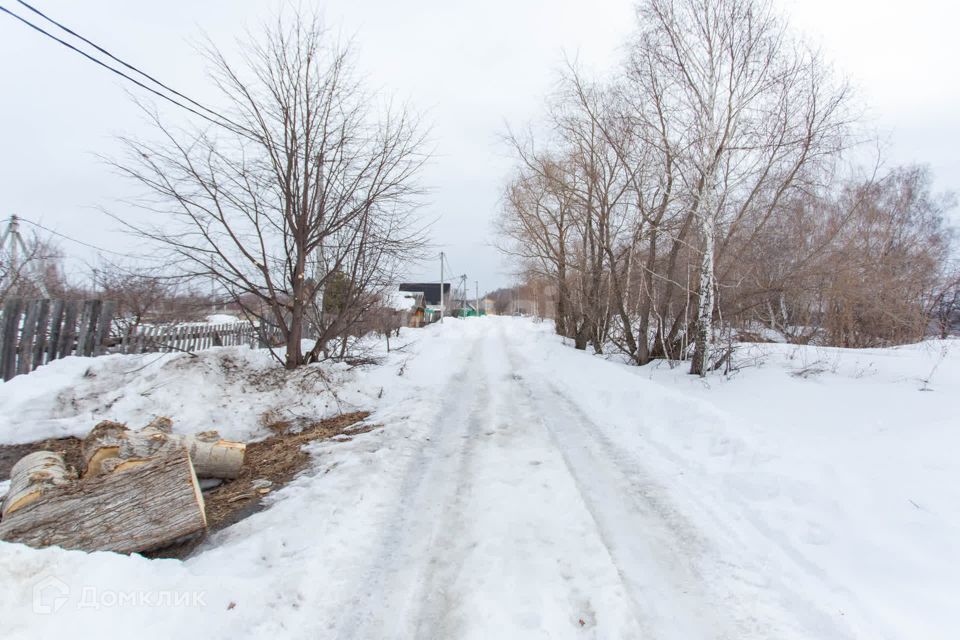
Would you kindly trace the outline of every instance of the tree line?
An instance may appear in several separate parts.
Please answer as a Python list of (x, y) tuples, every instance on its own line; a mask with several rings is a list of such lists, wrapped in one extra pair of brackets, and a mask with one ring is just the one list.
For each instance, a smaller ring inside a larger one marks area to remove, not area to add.
[(581, 349), (616, 349), (638, 365), (658, 358), (689, 359), (691, 373), (704, 375), (730, 355), (715, 346), (722, 331), (777, 332), (790, 340), (845, 346), (887, 345), (922, 339), (933, 322), (945, 333), (958, 311), (958, 272), (951, 260), (951, 235), (943, 216), (954, 204), (952, 196), (932, 194), (930, 171), (920, 166), (860, 169), (852, 165), (865, 143), (852, 91), (817, 51), (795, 37), (769, 3), (758, 0), (641, 0), (625, 59), (610, 79), (592, 80), (573, 63), (566, 65), (543, 119), (525, 130), (507, 135), (517, 165), (506, 188), (497, 225), (501, 249), (553, 302), (556, 330)]

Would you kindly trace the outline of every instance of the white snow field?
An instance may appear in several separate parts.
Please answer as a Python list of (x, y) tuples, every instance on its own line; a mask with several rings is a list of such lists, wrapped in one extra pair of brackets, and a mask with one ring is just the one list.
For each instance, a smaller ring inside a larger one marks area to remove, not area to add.
[[(551, 334), (550, 325), (512, 318), (482, 318), (405, 332), (383, 365), (362, 369), (328, 368), (343, 408), (373, 409), (369, 422), (384, 426), (348, 441), (313, 444), (314, 466), (270, 499), (271, 507), (214, 536), (203, 551), (183, 562), (0, 544), (0, 634), (4, 638), (636, 638), (641, 639), (774, 638), (954, 639), (960, 630), (960, 342), (938, 342), (887, 350), (851, 351), (782, 345), (743, 345), (737, 360), (751, 365), (729, 378), (714, 374), (706, 383), (663, 365), (629, 367), (576, 351)], [(102, 417), (144, 422), (153, 414), (171, 414), (180, 430), (216, 428), (234, 437), (260, 436), (258, 414), (282, 402), (297, 414), (330, 414), (338, 405), (319, 383), (254, 384), (222, 361), (269, 373), (264, 353), (227, 347), (200, 356), (132, 356), (64, 360), (0, 386), (0, 440), (10, 442), (85, 431)]]

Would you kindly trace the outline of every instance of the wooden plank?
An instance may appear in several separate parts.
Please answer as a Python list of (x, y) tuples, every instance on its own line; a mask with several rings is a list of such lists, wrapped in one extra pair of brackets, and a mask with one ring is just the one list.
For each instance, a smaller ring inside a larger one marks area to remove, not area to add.
[(57, 354), (57, 358), (62, 358), (72, 355), (74, 351), (75, 340), (77, 335), (77, 322), (80, 311), (80, 303), (77, 301), (67, 301), (65, 305), (65, 312)]
[(153, 337), (157, 352), (169, 352), (168, 341), (168, 337), (170, 327), (159, 326)]
[(34, 336), (37, 316), (39, 312), (39, 300), (33, 300), (27, 303), (18, 347), (17, 364), (16, 370), (18, 374), (26, 374), (32, 371)]
[(147, 352), (148, 348), (148, 339), (149, 333), (152, 328), (151, 326), (140, 326), (137, 331), (135, 353), (141, 354)]
[(46, 299), (40, 301), (40, 308), (36, 319), (34, 343), (34, 348), (32, 368), (35, 369), (44, 364), (44, 358), (48, 340), (49, 316), (51, 301)]
[(85, 337), (82, 343), (83, 355), (87, 357), (94, 356), (93, 349), (97, 326), (102, 305), (102, 301), (96, 299), (88, 302), (90, 302), (90, 313)]
[(147, 327), (141, 326), (136, 326), (130, 337), (130, 343), (128, 347), (128, 353), (138, 354), (143, 353), (144, 342), (145, 338), (144, 335)]
[(151, 326), (145, 335), (144, 348), (144, 352), (155, 352), (160, 350), (158, 340), (160, 329), (158, 326)]
[(53, 300), (51, 311), (50, 324), (50, 329), (48, 337), (48, 341), (46, 359), (48, 363), (56, 359), (64, 312), (64, 300)]
[(80, 356), (84, 356), (85, 347), (87, 340), (87, 336), (89, 332), (91, 319), (93, 316), (93, 300), (87, 300), (82, 303), (82, 310), (78, 324), (77, 331), (77, 338), (76, 342), (75, 355)]
[(154, 352), (159, 350), (155, 342), (154, 341), (158, 331), (158, 327), (154, 326), (146, 327), (146, 331), (142, 334), (142, 346), (141, 353)]
[(127, 326), (121, 327), (120, 353), (126, 354), (129, 350), (130, 340), (131, 336), (130, 333), (133, 327)]
[(105, 342), (109, 338), (112, 331), (112, 324), (113, 314), (116, 303), (113, 301), (107, 301), (103, 303), (99, 314), (98, 323), (95, 334), (93, 348), (93, 355), (98, 356), (104, 354), (106, 349)]
[(0, 371), (5, 382), (16, 376), (16, 355), (20, 332), (21, 316), (23, 309), (23, 300), (16, 298), (10, 298), (5, 301), (3, 309), (3, 334), (0, 343)]

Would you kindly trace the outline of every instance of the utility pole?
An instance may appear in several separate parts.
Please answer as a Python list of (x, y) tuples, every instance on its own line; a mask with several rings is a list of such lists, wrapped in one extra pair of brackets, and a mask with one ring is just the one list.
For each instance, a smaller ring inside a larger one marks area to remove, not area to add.
[(443, 323), (444, 311), (444, 252), (440, 251), (440, 322)]
[[(7, 275), (11, 289), (10, 293), (15, 293), (21, 270), (29, 268), (33, 273), (35, 280), (34, 284), (45, 298), (50, 296), (43, 282), (43, 275), (36, 265), (31, 263), (34, 257), (29, 255), (29, 251), (19, 231), (19, 221), (17, 215), (11, 215), (7, 229), (0, 239), (0, 252), (7, 248), (10, 254)], [(18, 251), (22, 253), (24, 262), (21, 266)]]
[(475, 280), (475, 291), (476, 305), (476, 309), (477, 317), (479, 318), (481, 314), (480, 305), (479, 293), (478, 286), (478, 281)]

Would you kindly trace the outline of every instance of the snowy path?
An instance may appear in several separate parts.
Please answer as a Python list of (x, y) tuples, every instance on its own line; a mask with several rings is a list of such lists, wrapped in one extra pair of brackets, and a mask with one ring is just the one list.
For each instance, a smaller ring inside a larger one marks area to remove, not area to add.
[[(562, 388), (524, 354), (524, 333), (501, 321), (465, 337), (459, 369), (441, 391), (444, 402), (425, 445), (407, 465), (394, 512), (381, 526), (382, 539), (354, 588), (354, 595), (336, 608), (344, 615), (335, 625), (337, 638), (569, 637), (686, 639), (693, 638), (806, 637), (819, 632), (846, 638), (848, 634), (775, 576), (765, 577), (738, 566), (726, 567), (711, 539), (726, 535), (723, 522), (713, 522), (710, 530), (698, 529), (671, 500), (669, 489), (646, 469), (638, 455), (618, 446), (577, 400), (576, 389)], [(787, 604), (792, 610), (763, 613), (763, 608)], [(684, 506), (710, 511), (699, 499)]]
[[(384, 426), (349, 440), (312, 444), (313, 464), (301, 477), (268, 497), (269, 508), (213, 536), (206, 548), (184, 562), (0, 544), (0, 617), (9, 638), (59, 637), (90, 628), (89, 637), (117, 637), (135, 627), (143, 638), (325, 638), (346, 640), (482, 638), (709, 639), (953, 639), (960, 624), (955, 605), (960, 566), (954, 387), (960, 383), (960, 358), (948, 360), (933, 384), (947, 392), (920, 393), (914, 380), (939, 362), (937, 353), (917, 348), (836, 353), (835, 371), (825, 380), (799, 378), (790, 373), (832, 353), (763, 346), (773, 362), (729, 381), (713, 377), (708, 386), (676, 370), (621, 366), (561, 344), (546, 325), (510, 318), (456, 321), (407, 333), (381, 366), (340, 372), (338, 404), (375, 410), (370, 422)], [(195, 362), (172, 355), (142, 376), (124, 377), (143, 366), (128, 356), (58, 362), (0, 390), (0, 409), (44, 436), (85, 427), (95, 417), (134, 420), (143, 414), (186, 415), (199, 428), (218, 417), (240, 434), (249, 433), (268, 397), (251, 393), (235, 364), (270, 366), (264, 354), (226, 349)], [(303, 413), (323, 411), (330, 397), (294, 384), (273, 397)], [(55, 615), (36, 613), (34, 588), (53, 580), (64, 599)], [(45, 385), (77, 401), (46, 406), (23, 399)], [(158, 609), (155, 603), (197, 595), (200, 605)]]

